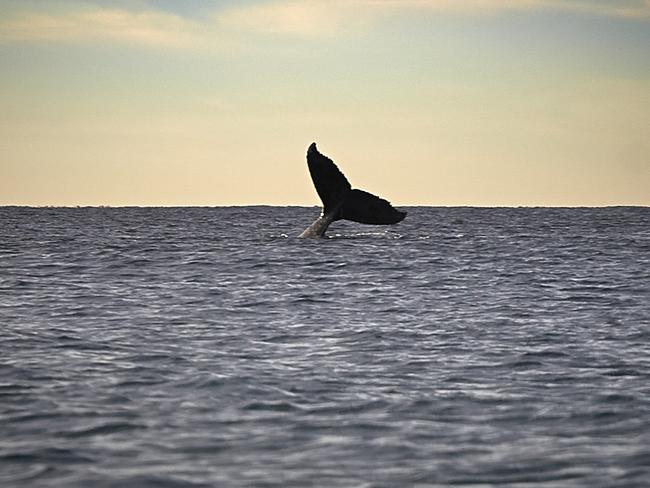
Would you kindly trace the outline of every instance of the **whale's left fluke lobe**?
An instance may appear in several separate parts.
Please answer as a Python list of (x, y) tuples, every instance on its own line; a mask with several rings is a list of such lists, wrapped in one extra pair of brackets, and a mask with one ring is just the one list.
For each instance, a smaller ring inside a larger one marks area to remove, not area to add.
[(330, 213), (343, 203), (347, 194), (351, 189), (351, 185), (332, 160), (318, 152), (316, 147), (316, 143), (312, 143), (309, 147), (307, 154), (307, 161), (311, 177), (317, 192), (323, 204), (323, 214)]
[(387, 201), (363, 190), (353, 189), (346, 178), (333, 161), (319, 152), (314, 142), (309, 147), (307, 153), (307, 161), (311, 177), (317, 192), (323, 204), (323, 211), (320, 217), (302, 233), (299, 237), (321, 237), (333, 221), (343, 219), (349, 220), (361, 223), (381, 225), (398, 223), (406, 217), (406, 212), (397, 210)]

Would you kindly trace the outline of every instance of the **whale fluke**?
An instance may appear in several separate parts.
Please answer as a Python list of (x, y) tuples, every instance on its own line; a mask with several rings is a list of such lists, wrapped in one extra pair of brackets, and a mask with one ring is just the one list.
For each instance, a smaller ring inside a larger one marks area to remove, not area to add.
[(302, 233), (299, 237), (321, 237), (333, 221), (344, 219), (366, 224), (384, 225), (398, 223), (406, 217), (407, 213), (394, 208), (388, 201), (363, 190), (353, 189), (346, 178), (333, 161), (318, 151), (315, 142), (309, 146), (307, 153), (307, 161), (311, 177), (317, 192), (323, 204), (323, 210), (321, 216)]
[(336, 207), (343, 203), (347, 194), (351, 189), (351, 185), (332, 160), (317, 151), (316, 143), (312, 143), (308, 148), (307, 157), (307, 162), (311, 177), (317, 192), (323, 204), (323, 214), (327, 214), (336, 210)]

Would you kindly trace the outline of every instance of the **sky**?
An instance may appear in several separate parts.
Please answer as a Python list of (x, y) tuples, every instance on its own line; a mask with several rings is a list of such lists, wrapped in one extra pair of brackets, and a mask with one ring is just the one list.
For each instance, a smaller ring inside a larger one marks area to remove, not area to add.
[(397, 206), (577, 206), (650, 205), (650, 0), (187, 0), (0, 0), (0, 205), (68, 206), (85, 205), (320, 205), (304, 160), (311, 141), (338, 164), (354, 186), (382, 196)]

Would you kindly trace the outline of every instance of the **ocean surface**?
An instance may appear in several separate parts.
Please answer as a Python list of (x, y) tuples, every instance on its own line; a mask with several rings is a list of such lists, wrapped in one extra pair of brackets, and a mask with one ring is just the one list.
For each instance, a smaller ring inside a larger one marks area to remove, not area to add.
[(408, 208), (408, 218), (397, 226), (379, 227), (336, 221), (324, 239), (302, 240), (296, 238), (320, 213), (316, 207), (150, 208), (47, 208), (0, 207), (0, 487), (390, 487), (461, 486), (484, 487), (650, 487), (650, 208)]

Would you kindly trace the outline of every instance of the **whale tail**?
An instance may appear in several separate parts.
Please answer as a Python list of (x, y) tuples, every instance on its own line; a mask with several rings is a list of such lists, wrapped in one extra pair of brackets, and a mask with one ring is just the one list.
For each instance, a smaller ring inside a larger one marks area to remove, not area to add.
[(338, 219), (345, 219), (364, 224), (387, 225), (399, 223), (405, 218), (407, 213), (396, 209), (386, 200), (367, 192), (357, 189), (352, 189), (347, 195), (338, 215)]
[(317, 150), (316, 143), (312, 143), (308, 148), (307, 157), (307, 162), (311, 177), (317, 192), (323, 204), (323, 215), (334, 213), (338, 211), (344, 202), (347, 195), (351, 190), (351, 185), (332, 160), (322, 154)]
[(307, 154), (307, 161), (311, 177), (317, 192), (323, 204), (322, 216), (303, 233), (300, 237), (315, 237), (323, 235), (332, 221), (344, 219), (366, 224), (384, 225), (397, 223), (403, 220), (407, 213), (394, 208), (388, 201), (363, 190), (353, 189), (348, 181), (332, 160), (319, 152), (314, 142), (309, 147)]

